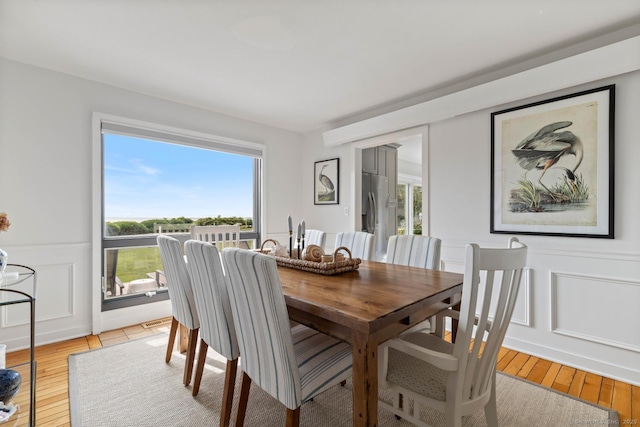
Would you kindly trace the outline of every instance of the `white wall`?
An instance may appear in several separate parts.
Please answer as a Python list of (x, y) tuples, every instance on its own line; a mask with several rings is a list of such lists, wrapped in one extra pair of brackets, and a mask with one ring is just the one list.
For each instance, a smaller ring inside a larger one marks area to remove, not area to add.
[[(7, 60), (0, 60), (0, 211), (6, 211), (12, 224), (9, 231), (0, 235), (0, 246), (9, 253), (10, 262), (33, 266), (38, 271), (37, 344), (91, 334), (91, 294), (94, 287), (99, 286), (97, 278), (91, 277), (92, 225), (91, 195), (93, 190), (91, 177), (92, 153), (92, 113), (98, 112), (262, 144), (266, 146), (265, 173), (265, 230), (272, 236), (285, 235), (287, 215), (301, 217), (302, 211), (298, 195), (302, 192), (301, 135), (291, 132), (210, 112)], [(168, 302), (109, 312), (102, 326), (104, 330), (170, 314)], [(28, 329), (22, 314), (11, 317), (4, 314), (0, 319), (1, 340), (12, 350), (27, 345)]]
[[(640, 250), (640, 199), (638, 195), (640, 147), (637, 140), (640, 133), (640, 71), (633, 71), (506, 104), (502, 104), (446, 119), (422, 122), (428, 125), (428, 144), (424, 145), (423, 179), (429, 184), (424, 197), (428, 197), (430, 234), (443, 239), (442, 258), (445, 270), (463, 272), (464, 246), (471, 241), (488, 246), (503, 246), (509, 236), (489, 234), (490, 208), (490, 112), (616, 83), (615, 123), (615, 240), (536, 236), (520, 236), (529, 247), (528, 268), (505, 346), (612, 378), (640, 385)], [(321, 141), (318, 134), (305, 135), (305, 163), (316, 160), (318, 156), (341, 156), (341, 165), (357, 164), (353, 156), (353, 147), (357, 142), (338, 145), (333, 152), (315, 147)], [(309, 206), (304, 206), (304, 214), (317, 221), (317, 227), (333, 232), (350, 224), (342, 220), (339, 209), (327, 211), (326, 215), (314, 214)], [(349, 186), (354, 184), (345, 170), (341, 194), (349, 194)], [(537, 83), (547, 88), (549, 81), (532, 78), (530, 90), (535, 92)], [(381, 117), (380, 121), (393, 130), (392, 113)], [(355, 199), (341, 198), (341, 205), (351, 206)], [(362, 137), (370, 137), (369, 126), (362, 126)], [(359, 129), (357, 123), (345, 129)], [(351, 133), (352, 140), (357, 140), (357, 133)], [(637, 55), (635, 48), (628, 55)], [(380, 123), (373, 118), (371, 124)]]
[(637, 187), (640, 177), (636, 159), (640, 158), (640, 148), (638, 144), (640, 103), (640, 71), (561, 91), (465, 115), (431, 125), (429, 137), (430, 194), (432, 235), (443, 238), (442, 257), (446, 270), (461, 271), (464, 245), (469, 242), (496, 246), (506, 244), (508, 236), (489, 234), (490, 190), (490, 112), (609, 84), (616, 84), (615, 165), (615, 240), (537, 236), (519, 236), (529, 247), (528, 265), (530, 274), (520, 297), (520, 307), (513, 316), (521, 320), (511, 324), (505, 346), (640, 385), (640, 253), (640, 222), (636, 218), (640, 208)]

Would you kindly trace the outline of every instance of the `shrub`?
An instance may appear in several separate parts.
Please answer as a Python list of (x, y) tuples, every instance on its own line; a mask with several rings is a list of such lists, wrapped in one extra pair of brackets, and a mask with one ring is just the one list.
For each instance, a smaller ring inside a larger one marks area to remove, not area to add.
[(148, 234), (147, 228), (143, 225), (137, 222), (133, 221), (122, 221), (120, 222), (110, 223), (116, 225), (119, 229), (119, 236), (128, 235)]

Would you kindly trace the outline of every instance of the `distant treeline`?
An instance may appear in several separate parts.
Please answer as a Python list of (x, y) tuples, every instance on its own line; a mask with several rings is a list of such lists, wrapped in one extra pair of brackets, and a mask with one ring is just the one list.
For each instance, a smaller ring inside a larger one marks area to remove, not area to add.
[(154, 233), (158, 225), (166, 224), (168, 225), (179, 226), (183, 225), (186, 228), (191, 225), (231, 225), (240, 224), (241, 229), (252, 229), (252, 219), (239, 217), (223, 217), (219, 216), (215, 218), (208, 217), (195, 220), (183, 217), (171, 218), (151, 219), (140, 222), (132, 221), (119, 221), (106, 223), (108, 236), (122, 236), (129, 235), (150, 234)]

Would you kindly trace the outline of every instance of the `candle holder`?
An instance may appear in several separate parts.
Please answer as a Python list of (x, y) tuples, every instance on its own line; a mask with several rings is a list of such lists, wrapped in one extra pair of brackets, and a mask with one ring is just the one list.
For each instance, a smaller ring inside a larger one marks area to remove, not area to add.
[(290, 230), (289, 233), (289, 257), (292, 257), (293, 253), (293, 243), (292, 230)]

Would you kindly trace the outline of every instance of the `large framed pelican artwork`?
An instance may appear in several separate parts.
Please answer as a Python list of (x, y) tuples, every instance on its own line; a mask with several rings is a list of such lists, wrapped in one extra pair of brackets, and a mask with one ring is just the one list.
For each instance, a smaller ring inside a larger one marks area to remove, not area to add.
[(491, 233), (548, 235), (555, 236), (614, 238), (614, 129), (615, 85), (610, 85), (495, 112), (491, 114)]
[(314, 204), (318, 205), (335, 204), (339, 204), (339, 158), (332, 159), (314, 162)]

